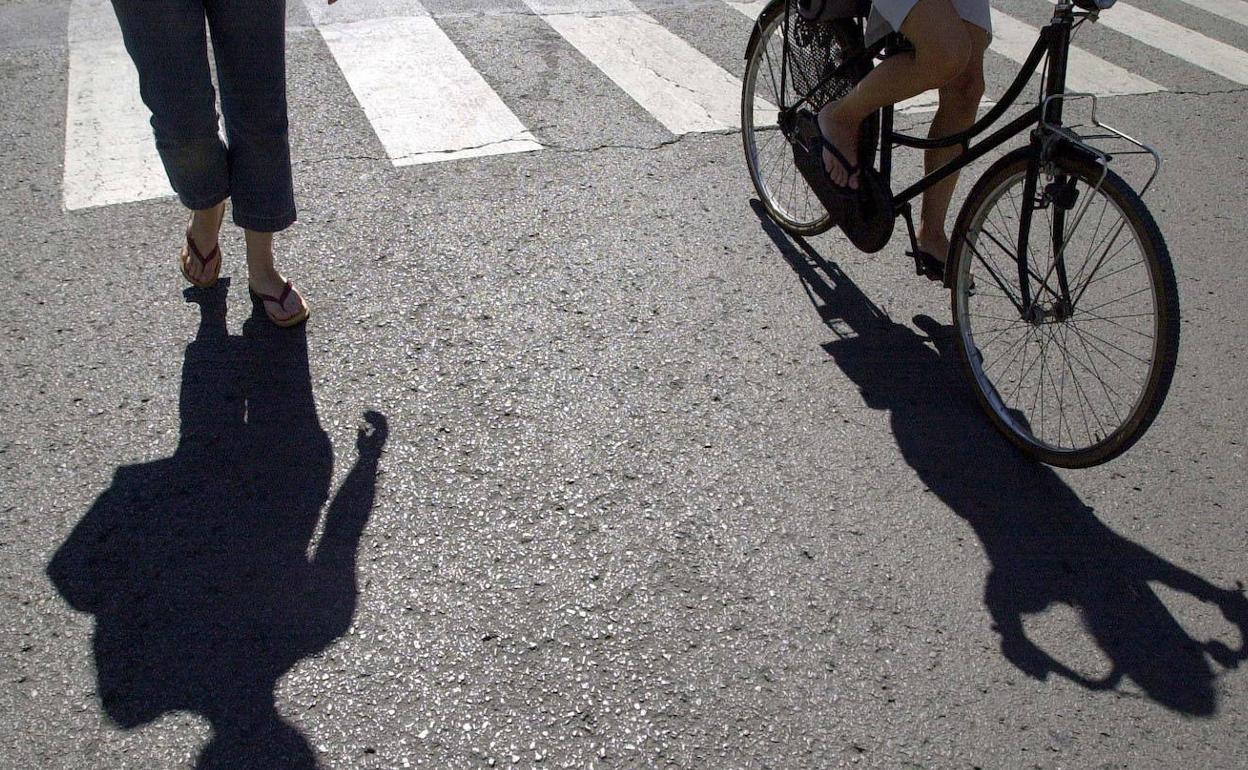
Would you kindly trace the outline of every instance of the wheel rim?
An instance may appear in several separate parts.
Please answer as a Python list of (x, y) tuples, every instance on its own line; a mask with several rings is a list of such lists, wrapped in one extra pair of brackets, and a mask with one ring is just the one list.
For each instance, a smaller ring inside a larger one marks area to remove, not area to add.
[(797, 101), (790, 84), (786, 83), (783, 95), (780, 88), (783, 41), (782, 29), (784, 14), (782, 8), (764, 21), (759, 43), (747, 66), (743, 92), (742, 126), (747, 161), (755, 187), (771, 214), (788, 227), (798, 230), (818, 230), (827, 221), (827, 212), (801, 176), (794, 163), (790, 144), (777, 125), (779, 108)]
[[(1053, 263), (1054, 205), (1034, 212), (1027, 251), (1037, 308), (1025, 319), (1009, 296), (1019, 299), (1016, 254), (1025, 168), (1009, 176), (988, 193), (960, 245), (971, 258), (959, 258), (955, 285), (959, 329), (975, 383), (993, 413), (1010, 431), (1033, 446), (1050, 453), (1073, 454), (1112, 445), (1141, 420), (1158, 377), (1162, 322), (1156, 261), (1146, 252), (1146, 242), (1117, 201), (1082, 175), (1069, 176), (1078, 191), (1077, 201), (1067, 213), (1066, 264), (1073, 307), (1062, 305)], [(1039, 190), (1055, 177), (1041, 174)]]

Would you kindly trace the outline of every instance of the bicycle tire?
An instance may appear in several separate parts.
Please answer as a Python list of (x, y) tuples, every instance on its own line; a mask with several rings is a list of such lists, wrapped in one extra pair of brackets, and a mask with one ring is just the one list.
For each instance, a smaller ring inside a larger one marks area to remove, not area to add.
[[(779, 84), (784, 50), (785, 0), (772, 0), (759, 15), (746, 55), (747, 63), (742, 81), (741, 118), (743, 147), (753, 186), (768, 214), (788, 233), (801, 236), (812, 236), (828, 231), (835, 223), (796, 169), (788, 139), (777, 124), (779, 112), (798, 100), (793, 77), (787, 77), (783, 95)], [(805, 81), (817, 81), (818, 74), (804, 70), (818, 69), (820, 73), (832, 62), (839, 62), (850, 51), (861, 50), (862, 34), (860, 24), (852, 19), (823, 23), (826, 37), (822, 62), (810, 62), (798, 75)], [(847, 85), (834, 81), (818, 93), (814, 111), (846, 90), (866, 73), (856, 73)], [(758, 82), (765, 69), (769, 73), (766, 83)], [(873, 143), (867, 150), (874, 152)]]
[[(1010, 211), (1021, 217), (1019, 203), (1010, 193), (1010, 206), (1000, 205), (1009, 192), (1024, 185), (1028, 166), (1038, 150), (1025, 146), (996, 161), (975, 184), (958, 216), (953, 235), (951, 301), (959, 360), (977, 399), (999, 431), (1029, 456), (1055, 467), (1086, 468), (1113, 460), (1137, 442), (1158, 415), (1173, 378), (1179, 341), (1179, 301), (1172, 263), (1162, 233), (1141, 198), (1123, 179), (1088, 156), (1068, 150), (1041, 166), (1035, 201), (1048, 206), (1035, 210), (1027, 252), (1037, 295), (1045, 297), (1027, 317), (1021, 311), (1021, 296), (1009, 297), (1018, 280), (1017, 242), (1010, 252)], [(1062, 247), (1072, 303), (1063, 303), (1053, 257), (1055, 220), (1069, 224)], [(1105, 377), (1125, 377), (1141, 371), (1138, 384), (1129, 382), (1120, 393)], [(1021, 341), (1002, 351), (999, 340), (1021, 334)], [(1037, 386), (1029, 406), (1019, 395), (1029, 385)], [(1075, 271), (1086, 238), (1091, 245)], [(994, 299), (998, 290), (1009, 303)], [(1047, 386), (1057, 394), (1042, 395)]]

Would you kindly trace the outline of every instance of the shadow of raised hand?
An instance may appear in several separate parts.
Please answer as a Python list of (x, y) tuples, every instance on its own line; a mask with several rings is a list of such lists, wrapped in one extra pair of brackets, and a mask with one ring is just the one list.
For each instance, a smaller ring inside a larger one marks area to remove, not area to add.
[(333, 450), (316, 414), (309, 374), (305, 328), (280, 330), (254, 314), (244, 325), (242, 337), (229, 335), (225, 323), (226, 279), (214, 289), (187, 291), (202, 313), (197, 337), (186, 349), (181, 387), (179, 444), (171, 457), (118, 468), (111, 482), (54, 555), (47, 573), (69, 605), (95, 616), (94, 652), (102, 707), (115, 724), (130, 730), (174, 711), (189, 711), (207, 718), (214, 733), (198, 760), (198, 767), (263, 768), (315, 768), (315, 755), (302, 735), (278, 715), (274, 700), (274, 685), (298, 660), (324, 649), (348, 629), (357, 600), (355, 553), (373, 505), (378, 464), (387, 435), (386, 418), (370, 411), (357, 443), (359, 457), (327, 509), (322, 534), (310, 557), (308, 552), (330, 489)]
[[(1248, 601), (1241, 590), (1222, 589), (1110, 530), (1052, 468), (1029, 461), (993, 430), (963, 384), (953, 360), (952, 329), (924, 315), (914, 318), (914, 328), (891, 320), (834, 264), (822, 258), (805, 240), (789, 238), (756, 207), (764, 227), (795, 272), (834, 339), (823, 347), (859, 389), (867, 406), (887, 411), (899, 452), (923, 483), (974, 530), (991, 564), (983, 596), (1005, 658), (1028, 676), (1045, 680), (1051, 673), (1093, 690), (1111, 689), (1130, 678), (1150, 699), (1170, 709), (1193, 715), (1211, 715), (1217, 710), (1213, 663), (1229, 669), (1248, 658)], [(1082, 627), (1109, 661), (1109, 671), (1093, 675), (1062, 659), (1071, 657), (1069, 649), (1045, 649), (1028, 637), (1023, 620), (1060, 603), (1079, 613)], [(1163, 585), (1215, 606), (1240, 635), (1239, 647), (1194, 639), (1159, 598), (1152, 585)]]

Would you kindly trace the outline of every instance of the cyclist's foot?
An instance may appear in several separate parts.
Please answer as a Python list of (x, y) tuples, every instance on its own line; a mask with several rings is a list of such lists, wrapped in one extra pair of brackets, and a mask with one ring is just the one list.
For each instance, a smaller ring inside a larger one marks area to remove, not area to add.
[[(825, 140), (839, 151), (842, 158), (837, 158), (835, 154), (825, 146), (823, 153), (823, 163), (832, 183), (839, 187), (858, 188), (858, 174), (853, 162), (858, 153), (858, 140), (860, 121), (847, 120), (837, 114), (836, 105), (830, 104), (822, 109), (818, 116), (818, 123)], [(846, 167), (846, 160), (850, 165)]]
[(919, 273), (934, 281), (943, 281), (949, 250), (949, 241), (942, 232), (928, 233), (920, 222), (915, 251), (906, 252), (916, 261), (916, 268)]
[(950, 247), (949, 239), (942, 234), (938, 237), (925, 237), (921, 230), (917, 238), (919, 251), (924, 252), (930, 255), (943, 265), (947, 261)]
[[(934, 237), (925, 235), (920, 225), (920, 230), (917, 240), (918, 253), (908, 252), (908, 255), (913, 256), (919, 264), (922, 272), (927, 277), (936, 281), (943, 281), (946, 273), (946, 264), (949, 258), (950, 243), (947, 237), (942, 233)], [(967, 285), (968, 293), (973, 294), (977, 291), (973, 275)]]

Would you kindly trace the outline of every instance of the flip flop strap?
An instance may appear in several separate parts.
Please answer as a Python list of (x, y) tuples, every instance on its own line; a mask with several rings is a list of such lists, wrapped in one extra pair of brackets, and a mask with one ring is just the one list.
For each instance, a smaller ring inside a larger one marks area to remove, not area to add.
[(284, 310), (284, 303), (292, 291), (293, 286), (292, 282), (287, 280), (282, 291), (279, 298), (271, 295), (256, 292), (256, 294), (261, 300), (275, 303)]
[(205, 266), (216, 258), (220, 251), (219, 243), (215, 245), (212, 251), (205, 257), (198, 248), (194, 242), (189, 227), (186, 233), (187, 243), (190, 251), (196, 258), (200, 260), (201, 264)]
[(858, 166), (850, 163), (840, 151), (820, 133), (819, 138), (824, 148), (831, 152), (836, 160), (846, 169), (847, 176), (851, 177), (859, 171)]

